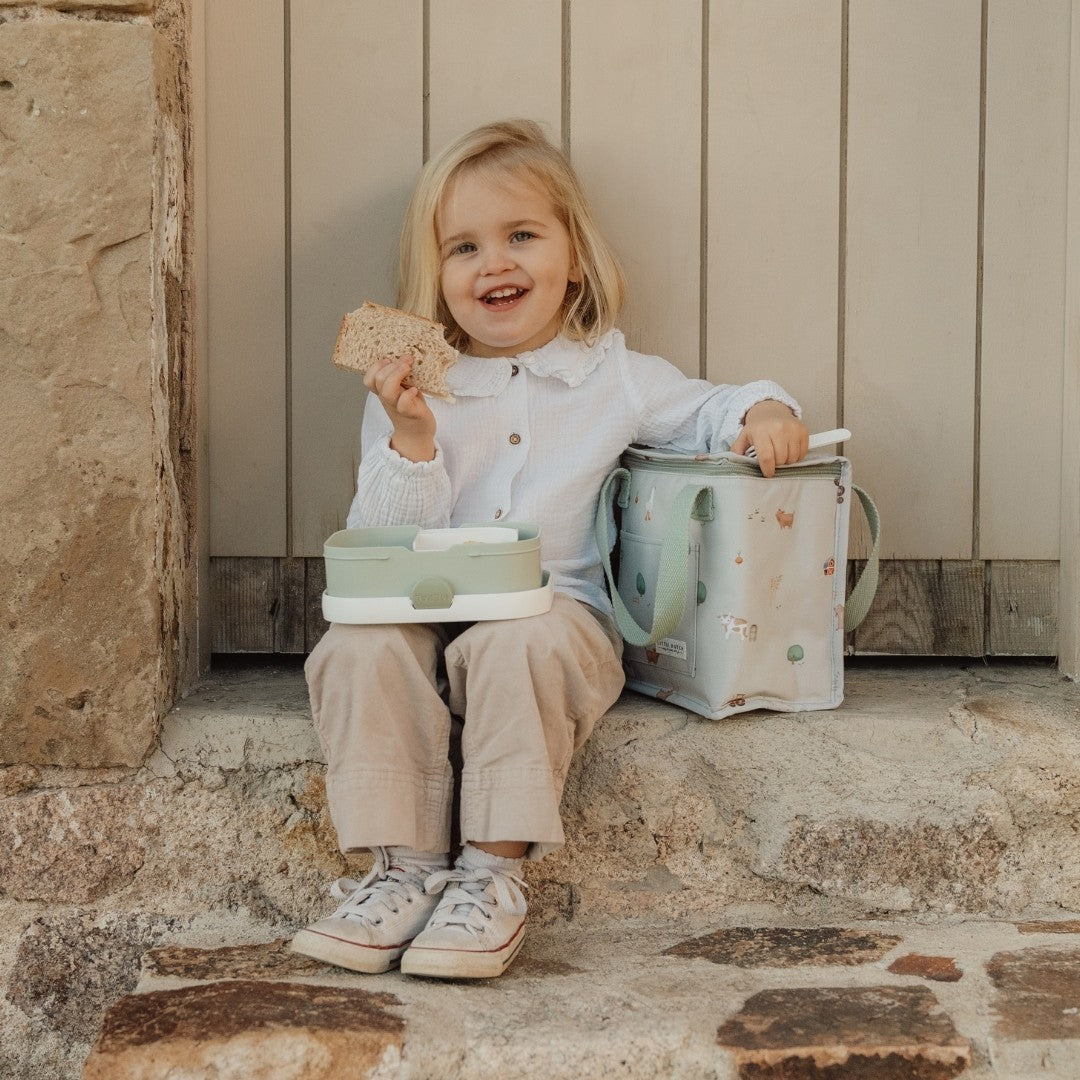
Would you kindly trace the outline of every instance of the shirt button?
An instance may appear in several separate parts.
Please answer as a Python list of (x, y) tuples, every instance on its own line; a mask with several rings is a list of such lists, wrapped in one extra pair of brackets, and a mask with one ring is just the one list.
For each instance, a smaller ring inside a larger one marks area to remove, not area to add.
[(511, 375), (516, 376), (519, 372), (520, 369), (518, 365), (514, 364), (511, 369)]
[(497, 519), (501, 518), (503, 511), (501, 508), (497, 509), (494, 515), (494, 518)]
[(513, 445), (518, 445), (521, 441), (521, 437), (518, 433), (514, 433), (509, 436), (509, 442)]

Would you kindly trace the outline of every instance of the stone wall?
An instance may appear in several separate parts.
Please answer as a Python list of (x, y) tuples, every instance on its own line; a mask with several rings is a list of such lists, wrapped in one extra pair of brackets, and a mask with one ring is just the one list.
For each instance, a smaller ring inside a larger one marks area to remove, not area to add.
[(5, 461), (0, 473), (0, 765), (91, 767), (139, 765), (153, 748), (161, 717), (195, 668), (195, 442), (190, 288), (187, 82), (188, 0), (64, 0), (35, 4), (0, 0), (0, 415)]

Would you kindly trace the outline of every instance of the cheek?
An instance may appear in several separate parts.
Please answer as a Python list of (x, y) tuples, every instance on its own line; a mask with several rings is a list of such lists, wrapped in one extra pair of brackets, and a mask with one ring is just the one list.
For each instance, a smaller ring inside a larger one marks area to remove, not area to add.
[(472, 301), (471, 283), (464, 280), (462, 275), (444, 270), (440, 275), (440, 291), (444, 302), (455, 320), (468, 317)]
[(439, 281), (440, 289), (444, 297), (448, 303), (453, 301), (460, 292), (460, 284), (451, 270), (444, 268), (440, 274)]

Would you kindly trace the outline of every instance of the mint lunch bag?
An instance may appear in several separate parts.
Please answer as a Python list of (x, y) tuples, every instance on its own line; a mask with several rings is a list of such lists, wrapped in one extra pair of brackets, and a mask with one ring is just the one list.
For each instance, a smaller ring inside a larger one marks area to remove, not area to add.
[[(624, 662), (628, 687), (715, 719), (755, 709), (795, 712), (836, 708), (843, 699), (844, 635), (864, 619), (877, 587), (880, 523), (876, 508), (866, 492), (852, 485), (851, 461), (841, 456), (811, 456), (765, 479), (753, 459), (728, 453), (692, 456), (632, 446), (604, 482), (596, 517), (596, 539), (603, 558), (619, 628), (625, 640)], [(874, 547), (851, 596), (845, 596), (849, 517), (853, 493), (866, 513)], [(615, 583), (610, 562), (613, 497), (622, 511), (618, 537), (619, 573)]]

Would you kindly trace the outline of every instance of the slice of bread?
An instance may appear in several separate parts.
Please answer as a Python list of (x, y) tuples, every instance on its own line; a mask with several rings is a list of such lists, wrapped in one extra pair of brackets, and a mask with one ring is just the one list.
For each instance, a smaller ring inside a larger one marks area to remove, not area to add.
[(411, 353), (414, 358), (413, 368), (402, 384), (406, 387), (417, 387), (425, 393), (450, 401), (455, 400), (446, 385), (446, 371), (457, 359), (459, 354), (445, 341), (445, 327), (430, 320), (396, 309), (365, 301), (362, 307), (344, 316), (334, 350), (333, 363), (339, 367), (364, 373), (379, 360)]

